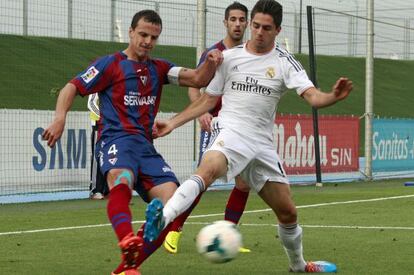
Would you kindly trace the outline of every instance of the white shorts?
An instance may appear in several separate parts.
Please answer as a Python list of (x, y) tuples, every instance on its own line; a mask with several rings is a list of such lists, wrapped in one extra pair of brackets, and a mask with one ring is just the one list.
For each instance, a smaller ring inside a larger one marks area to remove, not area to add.
[(212, 134), (208, 148), (206, 152), (214, 150), (222, 152), (226, 156), (228, 163), (227, 175), (222, 180), (229, 181), (239, 174), (244, 180), (248, 182), (249, 186), (257, 192), (259, 192), (267, 181), (289, 184), (289, 182), (275, 147), (271, 141), (266, 141), (248, 136), (238, 133), (227, 128), (221, 128), (218, 121), (213, 121), (212, 126)]

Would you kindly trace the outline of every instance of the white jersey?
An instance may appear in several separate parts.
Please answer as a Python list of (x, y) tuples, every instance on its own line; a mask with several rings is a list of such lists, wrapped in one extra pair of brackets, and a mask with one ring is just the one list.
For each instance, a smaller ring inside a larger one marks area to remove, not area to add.
[(93, 93), (88, 96), (88, 99), (87, 106), (90, 112), (91, 125), (95, 127), (96, 123), (100, 118), (99, 102), (99, 98), (98, 93)]
[(93, 93), (88, 96), (88, 99), (87, 106), (90, 112), (94, 114), (97, 118), (98, 120), (100, 116), (99, 103), (99, 98), (98, 93)]
[(255, 55), (248, 52), (245, 44), (241, 45), (223, 52), (224, 60), (205, 91), (211, 95), (218, 96), (222, 95), (222, 107), (219, 113), (218, 118), (221, 126), (246, 135), (268, 139), (272, 139), (272, 134), (277, 106), (280, 99), (287, 89), (295, 89), (300, 96), (307, 88), (314, 87), (300, 63), (289, 53), (285, 50), (278, 47), (264, 55)]

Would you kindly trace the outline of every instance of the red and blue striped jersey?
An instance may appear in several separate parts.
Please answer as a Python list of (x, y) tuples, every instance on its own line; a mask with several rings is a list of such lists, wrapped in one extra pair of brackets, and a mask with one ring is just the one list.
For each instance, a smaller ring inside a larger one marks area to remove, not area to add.
[(98, 122), (98, 138), (114, 138), (130, 134), (143, 135), (152, 143), (152, 127), (159, 108), (161, 96), (162, 88), (164, 84), (168, 84), (168, 71), (176, 65), (168, 61), (160, 59), (149, 59), (144, 62), (138, 62), (128, 59), (126, 54), (122, 52), (117, 53), (100, 58), (91, 64), (86, 70), (82, 72), (70, 81), (77, 89), (82, 96), (94, 93), (99, 93), (100, 120)]
[[(199, 62), (197, 66), (199, 66), (205, 61), (207, 53), (211, 50), (216, 49), (222, 51), (226, 50), (226, 46), (224, 45), (223, 40), (221, 40), (210, 47), (204, 51), (200, 58)], [(221, 96), (217, 102), (217, 103), (213, 109), (209, 110), (209, 113), (214, 117), (216, 117), (221, 108), (222, 104), (222, 101)]]

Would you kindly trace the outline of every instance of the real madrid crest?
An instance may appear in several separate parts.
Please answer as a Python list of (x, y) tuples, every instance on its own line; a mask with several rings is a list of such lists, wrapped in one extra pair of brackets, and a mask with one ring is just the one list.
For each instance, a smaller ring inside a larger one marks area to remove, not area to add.
[(275, 71), (273, 67), (268, 67), (265, 74), (266, 76), (266, 77), (270, 78), (274, 78), (275, 74)]
[(221, 147), (225, 146), (224, 145), (224, 141), (222, 140), (221, 140), (217, 142), (217, 145)]

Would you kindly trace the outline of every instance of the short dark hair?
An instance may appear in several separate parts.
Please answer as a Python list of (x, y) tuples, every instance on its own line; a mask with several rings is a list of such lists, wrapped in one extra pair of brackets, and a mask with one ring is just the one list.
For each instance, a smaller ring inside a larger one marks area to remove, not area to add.
[(139, 20), (143, 18), (144, 20), (145, 21), (156, 25), (160, 25), (162, 29), (162, 20), (158, 13), (153, 10), (142, 10), (138, 12), (134, 15), (134, 16), (131, 23), (131, 28), (134, 29), (137, 25)]
[(280, 27), (282, 22), (283, 14), (283, 9), (281, 4), (274, 0), (259, 0), (255, 5), (252, 10), (251, 13), (251, 20), (252, 20), (256, 13), (260, 13), (267, 14), (271, 16), (272, 16), (274, 23), (276, 27)]
[(240, 10), (244, 12), (247, 19), (248, 14), (248, 10), (246, 6), (236, 1), (235, 1), (225, 9), (225, 20), (228, 20), (229, 14), (231, 10)]

